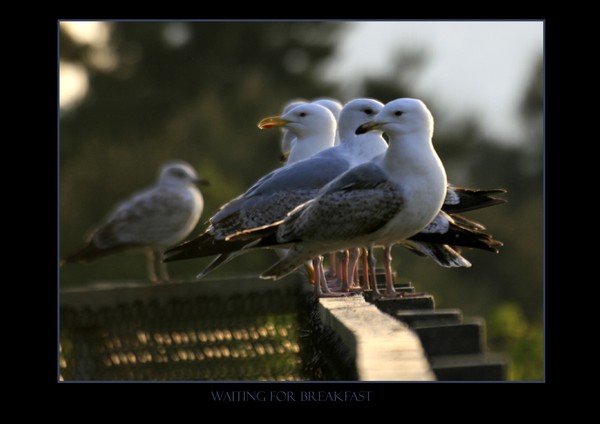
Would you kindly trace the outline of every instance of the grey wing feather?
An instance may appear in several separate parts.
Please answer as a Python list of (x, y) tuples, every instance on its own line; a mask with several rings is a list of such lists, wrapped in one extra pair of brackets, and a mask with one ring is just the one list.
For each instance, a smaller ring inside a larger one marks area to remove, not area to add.
[(339, 191), (357, 190), (364, 189), (373, 188), (388, 181), (388, 177), (384, 170), (373, 162), (368, 162), (357, 166), (344, 173), (325, 186), (321, 191), (323, 193)]
[(387, 179), (385, 172), (372, 163), (357, 166), (324, 187), (317, 198), (299, 208), (283, 223), (279, 233), (280, 241), (307, 240), (345, 240), (369, 234), (381, 228), (401, 210), (404, 202), (398, 187)]
[(211, 219), (211, 223), (220, 237), (244, 229), (261, 226), (284, 218), (288, 212), (297, 206), (313, 197), (322, 187), (350, 167), (347, 160), (332, 160), (326, 157), (321, 157), (298, 162), (286, 167), (274, 171), (262, 178), (245, 193), (222, 207)]
[(186, 208), (181, 207), (181, 196), (176, 193), (164, 190), (153, 190), (141, 193), (130, 200), (120, 205), (110, 217), (107, 223), (101, 226), (94, 234), (94, 238), (99, 246), (109, 246), (123, 243), (141, 245), (159, 243), (165, 237), (169, 236), (180, 228), (180, 226), (188, 220), (191, 212)]

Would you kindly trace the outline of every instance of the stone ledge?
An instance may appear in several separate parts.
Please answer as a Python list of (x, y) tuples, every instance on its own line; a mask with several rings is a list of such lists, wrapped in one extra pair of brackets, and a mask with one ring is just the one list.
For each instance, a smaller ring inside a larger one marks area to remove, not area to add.
[(319, 304), (319, 313), (323, 324), (331, 327), (341, 338), (355, 358), (359, 380), (374, 381), (422, 381), (435, 380), (435, 376), (425, 356), (424, 350), (417, 335), (406, 326), (388, 315), (382, 312), (375, 306), (365, 301), (362, 295), (338, 298), (321, 298)]

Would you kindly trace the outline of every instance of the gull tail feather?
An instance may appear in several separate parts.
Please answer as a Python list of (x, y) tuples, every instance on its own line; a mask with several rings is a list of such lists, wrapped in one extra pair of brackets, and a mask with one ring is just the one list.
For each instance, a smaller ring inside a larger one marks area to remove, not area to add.
[(502, 242), (492, 238), (492, 235), (484, 232), (462, 227), (453, 223), (446, 233), (419, 233), (409, 238), (409, 240), (416, 242), (452, 246), (453, 250), (457, 247), (465, 247), (483, 250), (495, 253), (499, 253), (498, 247), (504, 246)]
[(230, 242), (217, 239), (207, 231), (199, 236), (170, 249), (165, 252), (166, 257), (163, 262), (169, 262), (223, 254), (237, 251), (242, 249), (249, 242), (245, 241), (240, 241)]
[(134, 246), (125, 245), (121, 245), (108, 248), (99, 248), (92, 239), (85, 246), (78, 251), (61, 259), (60, 262), (60, 266), (73, 263), (89, 262), (118, 251), (124, 250)]
[(218, 255), (213, 261), (196, 276), (197, 279), (201, 279), (205, 277), (219, 267), (227, 263), (235, 258), (243, 252), (233, 252), (231, 253), (226, 253)]
[(261, 279), (267, 279), (278, 280), (290, 274), (303, 265), (312, 258), (318, 255), (318, 252), (311, 252), (297, 245), (295, 245), (288, 250), (286, 256), (266, 270), (260, 276)]
[(413, 242), (409, 245), (404, 247), (409, 247), (417, 253), (430, 258), (436, 262), (439, 265), (446, 268), (457, 268), (461, 267), (468, 268), (472, 266), (472, 264), (458, 252), (448, 245), (444, 245), (420, 242)]
[(476, 221), (457, 214), (452, 214), (451, 217), (454, 222), (458, 225), (464, 228), (475, 231), (482, 231), (486, 229), (482, 224)]
[(492, 189), (488, 190), (470, 189), (459, 187), (453, 187), (452, 189), (459, 198), (460, 200), (453, 204), (449, 204), (445, 203), (442, 208), (446, 213), (458, 213), (470, 211), (489, 207), (508, 202), (504, 199), (491, 196), (493, 195), (498, 194), (503, 194), (507, 192), (505, 189)]

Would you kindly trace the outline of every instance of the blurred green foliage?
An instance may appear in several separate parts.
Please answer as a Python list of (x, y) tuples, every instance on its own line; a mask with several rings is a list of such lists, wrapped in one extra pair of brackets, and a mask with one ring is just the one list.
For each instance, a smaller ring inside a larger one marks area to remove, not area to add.
[[(321, 78), (323, 67), (334, 53), (337, 41), (345, 29), (345, 23), (291, 22), (111, 22), (109, 43), (104, 49), (76, 43), (65, 30), (60, 31), (60, 59), (83, 66), (89, 77), (89, 92), (77, 106), (60, 111), (60, 255), (76, 251), (88, 229), (101, 222), (118, 201), (153, 183), (160, 163), (176, 157), (190, 162), (212, 185), (204, 189), (205, 211), (195, 234), (203, 230), (206, 220), (223, 204), (247, 189), (258, 178), (279, 165), (279, 131), (260, 131), (255, 125), (261, 118), (278, 113), (288, 99), (330, 96), (348, 102), (343, 86), (327, 83)], [(437, 118), (434, 142), (452, 183), (469, 187), (508, 189), (507, 204), (468, 214), (485, 225), (504, 245), (499, 255), (475, 251), (465, 253), (474, 266), (469, 269), (443, 269), (400, 248), (394, 250), (394, 263), (400, 279), (410, 279), (419, 290), (434, 294), (438, 307), (460, 307), (467, 316), (478, 315), (486, 318), (493, 347), (511, 354), (511, 377), (517, 379), (542, 379), (543, 253), (543, 159), (543, 67), (541, 59), (532, 67), (531, 82), (523, 93), (521, 111), (524, 139), (507, 143), (487, 137), (475, 119), (447, 123), (436, 98), (426, 98), (412, 89), (415, 76), (427, 66), (427, 51), (401, 51), (386, 76), (365, 80), (353, 90), (357, 96), (373, 97), (385, 102), (400, 97), (422, 97)], [(146, 278), (143, 256), (132, 252), (110, 256), (89, 264), (74, 264), (60, 270), (60, 285), (65, 288), (105, 281)], [(257, 252), (242, 256), (213, 273), (215, 277), (260, 273), (275, 260), (273, 252)], [(191, 279), (209, 262), (210, 258), (169, 264), (172, 278)]]
[(508, 376), (509, 380), (528, 381), (543, 380), (543, 331), (541, 325), (530, 323), (519, 305), (512, 303), (505, 303), (496, 307), (487, 321), (488, 337), (488, 343), (493, 351), (505, 352), (511, 359), (508, 369)]

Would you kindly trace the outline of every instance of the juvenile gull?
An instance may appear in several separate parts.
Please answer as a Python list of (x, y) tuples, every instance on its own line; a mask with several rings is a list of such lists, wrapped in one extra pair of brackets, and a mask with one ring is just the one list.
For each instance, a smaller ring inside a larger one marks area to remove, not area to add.
[[(157, 185), (134, 195), (117, 206), (115, 210), (102, 225), (92, 231), (87, 239), (87, 244), (79, 251), (61, 260), (61, 265), (76, 262), (88, 262), (108, 254), (128, 249), (143, 249), (146, 255), (148, 276), (151, 282), (168, 281), (169, 277), (166, 266), (162, 261), (162, 251), (166, 248), (180, 242), (191, 233), (200, 218), (203, 208), (203, 197), (195, 184), (207, 184), (206, 180), (199, 178), (195, 170), (185, 161), (170, 161), (161, 166)], [(155, 268), (156, 256), (158, 256), (159, 280)]]

